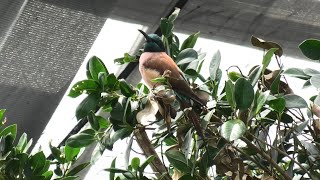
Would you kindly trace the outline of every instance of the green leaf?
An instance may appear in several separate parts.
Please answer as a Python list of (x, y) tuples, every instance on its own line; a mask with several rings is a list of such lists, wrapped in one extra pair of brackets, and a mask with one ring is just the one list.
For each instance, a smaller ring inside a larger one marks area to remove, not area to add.
[(303, 70), (304, 73), (309, 76), (320, 75), (320, 71), (314, 69), (308, 68), (307, 68)]
[(23, 153), (26, 153), (28, 151), (32, 144), (33, 140), (31, 138), (29, 141), (23, 149)]
[(104, 64), (98, 57), (94, 56), (90, 59), (89, 58), (88, 65), (88, 69), (90, 73), (93, 80), (98, 81), (98, 76), (100, 72), (103, 72), (108, 74), (107, 68), (106, 68)]
[(171, 164), (171, 165), (180, 171), (184, 173), (191, 173), (193, 165), (191, 161), (187, 159), (186, 159), (185, 155), (181, 152), (177, 150), (169, 150), (168, 152), (167, 150), (165, 154), (168, 159), (168, 160)]
[(200, 32), (197, 32), (193, 34), (188, 37), (183, 43), (181, 47), (181, 51), (188, 48), (193, 48), (199, 36)]
[(95, 80), (89, 79), (87, 79), (89, 80), (84, 80), (80, 81), (73, 85), (73, 87), (71, 88), (69, 93), (68, 96), (73, 98), (77, 97), (83, 93), (86, 92), (93, 92), (97, 91), (98, 87), (99, 87)]
[(175, 21), (179, 14), (180, 10), (179, 8), (175, 8), (174, 12), (168, 17), (168, 21), (172, 22), (173, 23)]
[(282, 113), (284, 110), (286, 106), (286, 100), (283, 98), (278, 98), (276, 99), (270, 100), (269, 102), (269, 106), (273, 109), (279, 113)]
[(279, 92), (279, 87), (281, 80), (280, 82), (281, 74), (281, 70), (282, 72), (281, 68), (279, 71), (273, 71), (273, 73), (277, 73), (277, 74), (275, 78), (272, 82), (270, 89), (271, 93), (274, 94), (278, 94)]
[(188, 49), (185, 49), (180, 52), (176, 58), (176, 62), (178, 66), (179, 65), (186, 64), (198, 59), (198, 54), (195, 50), (191, 48), (186, 48)]
[(53, 175), (53, 171), (48, 171), (42, 174), (45, 178), (44, 180), (50, 180), (51, 179)]
[(51, 152), (53, 156), (58, 162), (62, 164), (66, 162), (65, 161), (64, 157), (63, 157), (61, 152), (58, 148), (51, 145), (51, 143), (49, 143), (49, 145)]
[(259, 93), (259, 95), (257, 99), (257, 106), (255, 112), (257, 114), (258, 114), (265, 103), (269, 96), (269, 93), (271, 92), (267, 91), (265, 92), (263, 92)]
[(134, 170), (138, 170), (138, 169), (140, 165), (140, 159), (138, 157), (134, 157), (131, 161), (131, 166)]
[(311, 82), (309, 81), (311, 80), (307, 80), (303, 85), (302, 89), (303, 88), (304, 89), (312, 86)]
[(120, 90), (123, 95), (127, 97), (131, 97), (131, 96), (135, 95), (135, 91), (133, 89), (125, 80), (121, 79), (120, 81), (119, 79), (120, 86)]
[(234, 71), (228, 73), (228, 78), (232, 81), (234, 82), (241, 77), (243, 76), (239, 73)]
[(2, 131), (0, 134), (0, 137), (3, 137), (9, 134), (11, 134), (14, 142), (16, 136), (17, 130), (17, 125), (15, 124), (8, 126), (3, 130)]
[(297, 134), (300, 134), (307, 126), (309, 122), (309, 120), (307, 120), (301, 123), (297, 126), (294, 128), (294, 129)]
[(261, 78), (262, 68), (261, 66), (256, 66), (251, 72), (249, 75), (248, 79), (252, 86), (254, 87), (260, 78)]
[(189, 174), (186, 174), (182, 176), (178, 179), (181, 180), (191, 180), (198, 179), (194, 177)]
[(36, 174), (40, 172), (42, 170), (46, 163), (46, 158), (43, 152), (41, 151), (37, 153), (33, 155), (32, 154), (30, 158), (30, 162), (32, 169), (33, 173)]
[(319, 60), (320, 58), (320, 41), (316, 39), (308, 39), (304, 41), (298, 46), (303, 54), (310, 59), (315, 60)]
[(131, 56), (130, 54), (126, 53), (125, 52), (123, 60), (125, 64), (126, 63), (135, 62), (136, 60), (136, 56)]
[(0, 109), (0, 129), (4, 123), (3, 121), (4, 117), (4, 112), (5, 114), (6, 109)]
[(148, 165), (156, 158), (154, 157), (156, 156), (152, 155), (150, 156), (143, 162), (139, 168), (139, 172), (143, 172)]
[(263, 63), (262, 71), (262, 75), (263, 73), (270, 63), (273, 55), (274, 55), (274, 53), (279, 49), (277, 48), (270, 48), (267, 52), (263, 58), (262, 65)]
[(129, 172), (129, 171), (117, 168), (106, 168), (108, 169), (104, 169), (104, 170), (109, 172), (112, 173), (122, 173)]
[(221, 55), (219, 49), (214, 55), (212, 58), (212, 59), (209, 66), (209, 72), (211, 80), (216, 80), (217, 78), (217, 73), (220, 65), (221, 59)]
[(97, 106), (100, 99), (100, 94), (91, 93), (93, 94), (89, 94), (78, 106), (76, 110), (76, 116), (77, 120), (79, 120), (87, 116), (90, 112), (91, 111), (95, 111)]
[(236, 119), (232, 119), (234, 120), (230, 120), (222, 124), (220, 131), (222, 137), (223, 137), (229, 141), (231, 141), (235, 140), (239, 138), (246, 132), (246, 127), (242, 120)]
[(243, 110), (244, 110), (250, 107), (254, 99), (254, 91), (252, 86), (250, 82), (243, 78), (239, 78), (236, 82), (234, 88), (234, 96), (236, 104), (238, 109)]
[(116, 76), (112, 73), (113, 74), (109, 74), (106, 79), (105, 85), (110, 89), (108, 90), (114, 91), (119, 89), (119, 82)]
[(235, 109), (236, 105), (235, 103), (234, 92), (234, 85), (231, 80), (230, 80), (226, 81), (225, 87), (226, 89), (226, 96), (227, 100), (230, 105), (232, 109)]
[(295, 68), (289, 68), (282, 73), (282, 74), (287, 75), (293, 77), (299, 78), (305, 80), (311, 79), (309, 78), (312, 77), (304, 73), (303, 69)]
[(167, 83), (167, 79), (164, 77), (157, 77), (159, 78), (152, 79), (151, 82), (156, 83)]
[(289, 95), (284, 95), (283, 98), (285, 99), (286, 103), (286, 108), (307, 108), (308, 106), (307, 102), (301, 97), (297, 95), (293, 94), (287, 94)]
[(310, 82), (314, 87), (319, 88), (320, 88), (320, 75), (315, 75), (311, 77)]
[(80, 172), (81, 171), (85, 168), (91, 163), (87, 162), (82, 164), (81, 164), (75, 167), (66, 174), (68, 176), (73, 176)]
[(75, 180), (79, 177), (77, 176), (67, 176), (69, 177), (65, 177), (54, 179), (57, 180)]
[[(110, 172), (109, 174), (109, 178), (110, 180), (114, 180), (115, 178), (115, 173), (114, 172)], [(115, 157), (112, 162), (110, 168), (113, 169), (115, 168), (116, 162), (116, 157)]]
[(78, 134), (76, 134), (70, 137), (66, 142), (67, 145), (73, 148), (78, 148), (85, 147), (89, 145), (95, 141), (95, 135), (90, 132), (85, 130), (86, 131), (83, 131)]
[(162, 18), (160, 22), (160, 28), (163, 35), (163, 36), (168, 37), (172, 35), (173, 27), (173, 23), (168, 20), (169, 19), (163, 18)]
[(64, 149), (65, 154), (65, 158), (67, 162), (69, 162), (73, 160), (79, 153), (80, 152), (80, 148), (73, 148), (67, 145), (66, 145)]
[(97, 132), (100, 128), (100, 125), (96, 117), (94, 112), (92, 111), (91, 110), (87, 116), (88, 121), (92, 129), (96, 130)]
[(18, 151), (19, 150), (20, 152), (24, 152), (23, 151), (27, 144), (27, 134), (25, 133), (23, 133), (20, 138), (16, 147)]

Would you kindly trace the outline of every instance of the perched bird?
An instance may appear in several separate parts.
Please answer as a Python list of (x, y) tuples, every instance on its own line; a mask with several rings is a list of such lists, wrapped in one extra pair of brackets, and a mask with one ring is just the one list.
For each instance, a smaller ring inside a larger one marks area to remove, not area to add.
[[(147, 85), (151, 88), (156, 88), (154, 87), (162, 84), (152, 82), (151, 80), (162, 76), (164, 73), (169, 72), (168, 81), (172, 88), (177, 94), (181, 96), (177, 96), (178, 101), (180, 102), (180, 106), (183, 110), (187, 108), (192, 108), (192, 104), (196, 103), (202, 107), (206, 105), (206, 101), (198, 97), (191, 88), (189, 83), (185, 80), (182, 72), (176, 64), (171, 57), (166, 54), (164, 45), (161, 39), (158, 35), (154, 34), (146, 34), (143, 30), (138, 30), (142, 33), (146, 40), (144, 47), (144, 51), (141, 55), (139, 61), (139, 70), (143, 79)], [(187, 111), (188, 118), (193, 124), (199, 136), (203, 137), (203, 133), (200, 124), (200, 120), (199, 115), (192, 110)], [(186, 98), (178, 98), (182, 96), (185, 97)]]

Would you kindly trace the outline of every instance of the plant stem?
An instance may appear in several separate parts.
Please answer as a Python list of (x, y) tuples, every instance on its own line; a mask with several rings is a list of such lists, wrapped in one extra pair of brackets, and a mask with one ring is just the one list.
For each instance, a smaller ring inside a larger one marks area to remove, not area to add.
[(298, 162), (293, 158), (290, 156), (285, 152), (276, 147), (272, 146), (265, 142), (255, 137), (254, 138), (262, 143), (266, 144), (268, 146), (273, 149), (277, 150), (278, 152), (279, 153), (287, 157), (293, 161), (295, 163), (310, 176), (308, 177), (311, 177), (311, 175), (307, 169), (306, 169)]
[(246, 138), (244, 137), (239, 138), (246, 143), (249, 147), (250, 148), (254, 149), (256, 151), (264, 158), (269, 162), (270, 162), (275, 169), (283, 176), (283, 178), (287, 180), (291, 180), (292, 179), (278, 164), (274, 161), (273, 160), (270, 156), (262, 151), (254, 145)]
[(155, 158), (150, 164), (151, 167), (154, 172), (156, 172), (156, 176), (159, 178), (160, 177), (164, 174), (166, 174), (167, 175), (163, 176), (163, 180), (172, 180), (172, 178), (170, 177), (168, 172), (165, 166), (159, 157), (151, 143), (150, 139), (148, 137), (144, 127), (142, 125), (142, 127), (138, 125), (136, 129), (134, 129), (134, 135), (138, 144), (146, 157), (150, 157), (152, 154)]

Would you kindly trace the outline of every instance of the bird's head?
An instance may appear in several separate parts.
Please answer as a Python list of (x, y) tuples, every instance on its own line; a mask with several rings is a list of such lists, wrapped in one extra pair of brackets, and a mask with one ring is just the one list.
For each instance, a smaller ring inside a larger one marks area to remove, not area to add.
[(149, 34), (149, 35), (144, 32), (145, 31), (139, 30), (140, 33), (142, 33), (146, 40), (146, 42), (144, 46), (144, 52), (165, 52), (164, 44), (163, 43), (161, 39), (158, 35), (154, 34)]

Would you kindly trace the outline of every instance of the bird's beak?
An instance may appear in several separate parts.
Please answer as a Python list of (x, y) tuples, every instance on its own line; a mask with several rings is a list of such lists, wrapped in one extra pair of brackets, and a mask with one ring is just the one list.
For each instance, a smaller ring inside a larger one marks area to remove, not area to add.
[(143, 34), (143, 35), (148, 43), (149, 42), (151, 41), (151, 38), (143, 31), (139, 29), (138, 31), (142, 34)]

